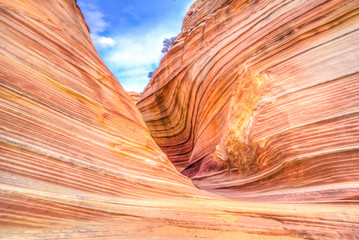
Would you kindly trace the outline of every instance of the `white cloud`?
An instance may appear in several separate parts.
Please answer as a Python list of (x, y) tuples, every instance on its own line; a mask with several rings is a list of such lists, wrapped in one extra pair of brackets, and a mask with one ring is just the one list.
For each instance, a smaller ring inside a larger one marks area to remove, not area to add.
[(106, 37), (94, 34), (91, 34), (91, 37), (96, 47), (101, 48), (113, 47), (116, 43), (114, 39), (109, 37)]
[(136, 12), (136, 11), (133, 6), (126, 6), (128, 7), (124, 7), (122, 10), (123, 13), (130, 15), (133, 19), (137, 20), (141, 19), (140, 18)]
[(104, 19), (104, 15), (100, 12), (98, 11), (84, 10), (84, 14), (86, 15), (86, 20), (89, 26), (90, 26), (91, 32), (97, 34), (103, 32), (109, 25)]
[(96, 5), (88, 3), (86, 3), (83, 1), (79, 1), (78, 4), (79, 5), (87, 23), (91, 31), (91, 37), (94, 43), (97, 48), (104, 48), (111, 47), (115, 45), (115, 40), (112, 38), (100, 35), (111, 25), (104, 19), (105, 16), (98, 9)]
[(162, 45), (161, 40), (156, 35), (152, 36), (148, 35), (146, 36), (121, 36), (116, 39), (117, 44), (115, 48), (111, 51), (108, 57), (108, 60), (117, 65), (123, 67), (137, 67), (145, 65), (158, 64), (161, 57), (161, 51)]
[(120, 35), (115, 38), (116, 44), (109, 52), (108, 50), (104, 59), (110, 69), (118, 69), (118, 70), (113, 71), (123, 87), (128, 91), (135, 91), (139, 92), (143, 90), (146, 84), (149, 82), (148, 73), (154, 70), (154, 66), (158, 66), (160, 61), (164, 54), (160, 52), (163, 47), (163, 39), (176, 36), (176, 33), (171, 29), (163, 27), (158, 27), (153, 29), (149, 29), (141, 35)]
[[(91, 0), (79, 0), (78, 3), (83, 13), (91, 31), (91, 36), (94, 43), (100, 54), (107, 66), (117, 78), (126, 91), (134, 91), (141, 92), (149, 82), (148, 73), (153, 71), (156, 66), (158, 66), (160, 61), (164, 54), (160, 52), (163, 47), (163, 39), (175, 36), (179, 33), (182, 22), (178, 19), (172, 18), (164, 20), (160, 26), (152, 24), (153, 28), (148, 28), (149, 24), (131, 25), (131, 22), (135, 23), (143, 21), (150, 21), (150, 19), (141, 19), (136, 10), (130, 5), (122, 8), (120, 14), (126, 17), (120, 21), (116, 18), (118, 22), (112, 24), (121, 24), (121, 28), (114, 26), (110, 27), (110, 23), (106, 21), (106, 17), (99, 9), (96, 5), (89, 3)], [(194, 0), (185, 0), (186, 7), (183, 9), (179, 9), (181, 18), (183, 18)], [(104, 34), (109, 32), (111, 36)]]
[(176, 36), (176, 33), (171, 30), (161, 27), (157, 27), (159, 28), (149, 29), (141, 35), (120, 35), (115, 37), (116, 45), (114, 48), (107, 52), (106, 59), (109, 63), (125, 68), (146, 66), (153, 65), (158, 65), (160, 60), (163, 56), (163, 53), (160, 52), (163, 47), (163, 39), (171, 37)]

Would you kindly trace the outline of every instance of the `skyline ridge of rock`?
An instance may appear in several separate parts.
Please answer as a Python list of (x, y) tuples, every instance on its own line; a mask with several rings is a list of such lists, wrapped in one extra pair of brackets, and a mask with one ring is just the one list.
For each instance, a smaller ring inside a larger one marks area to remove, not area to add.
[(138, 106), (156, 142), (180, 171), (191, 179), (199, 188), (209, 190), (231, 198), (251, 200), (262, 198), (289, 201), (332, 201), (358, 198), (359, 188), (359, 173), (357, 163), (359, 156), (359, 101), (358, 96), (359, 84), (359, 34), (358, 1), (227, 1), (223, 0), (203, 1), (198, 0), (191, 8), (185, 18), (183, 27), (172, 48), (162, 61), (142, 95)]

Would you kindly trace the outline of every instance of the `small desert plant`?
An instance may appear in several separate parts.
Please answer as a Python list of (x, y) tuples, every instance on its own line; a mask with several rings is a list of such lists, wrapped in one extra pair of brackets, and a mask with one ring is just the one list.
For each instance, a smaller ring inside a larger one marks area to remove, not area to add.
[[(173, 44), (174, 40), (175, 42), (176, 37), (172, 37), (168, 39), (166, 38), (164, 39), (163, 44), (163, 49), (161, 51), (162, 53), (167, 54), (170, 49), (172, 48)], [(153, 72), (149, 72), (148, 74), (148, 78), (150, 78), (151, 80)]]
[(175, 42), (176, 37), (172, 37), (168, 39), (166, 38), (164, 39), (163, 44), (164, 47), (163, 48), (161, 51), (161, 52), (166, 54), (171, 49), (173, 45), (174, 40)]

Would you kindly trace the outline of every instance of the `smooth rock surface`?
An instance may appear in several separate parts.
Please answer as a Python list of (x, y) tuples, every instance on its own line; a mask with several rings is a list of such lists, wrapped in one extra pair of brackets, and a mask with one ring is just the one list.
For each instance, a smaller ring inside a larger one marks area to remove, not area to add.
[(152, 80), (145, 90), (138, 105), (156, 142), (180, 171), (192, 179), (199, 188), (209, 190), (231, 198), (251, 200), (310, 201), (358, 201), (359, 195), (359, 22), (359, 1), (266, 1), (228, 1), (224, 0), (204, 1), (198, 0), (191, 8), (184, 21), (183, 28), (172, 48), (162, 61), (159, 68), (153, 73)]
[[(356, 239), (359, 235), (359, 209), (354, 199), (339, 202), (295, 204), (272, 202), (249, 202), (228, 200), (217, 195), (197, 189), (189, 179), (180, 174), (153, 140), (140, 113), (130, 97), (122, 88), (100, 59), (91, 41), (88, 29), (81, 13), (74, 0), (0, 0), (0, 235), (0, 239), (219, 239)], [(349, 163), (353, 165), (351, 171), (346, 170), (345, 175), (350, 176), (358, 166), (347, 158), (341, 158), (342, 163), (331, 170), (343, 173)], [(356, 188), (355, 182), (340, 182), (333, 177), (332, 190)], [(194, 12), (193, 17), (186, 17), (184, 29), (194, 25), (202, 18)], [(215, 108), (208, 108), (209, 117), (205, 117), (200, 121), (211, 121)], [(225, 108), (224, 115), (234, 117), (229, 122), (236, 124), (237, 118)], [(256, 139), (270, 130), (263, 129), (249, 138)], [(214, 131), (213, 137), (206, 135), (205, 143), (217, 140)], [(162, 104), (154, 106), (160, 108), (169, 103), (163, 94)], [(197, 53), (189, 51), (184, 58), (194, 58)], [(178, 89), (189, 89), (188, 85), (178, 82)], [(181, 101), (194, 101), (191, 97), (181, 98), (174, 94)], [(174, 63), (173, 68), (180, 67), (181, 61)], [(227, 103), (235, 109), (240, 107), (234, 103)], [(207, 11), (197, 11), (205, 18)], [(314, 184), (313, 197), (319, 189)], [(163, 123), (158, 121), (159, 129), (163, 129)], [(164, 63), (174, 54), (170, 52)], [(197, 2), (191, 10), (203, 2)], [(180, 47), (177, 43), (172, 52)], [(220, 104), (221, 99), (211, 104)], [(223, 182), (232, 183), (223, 177)], [(347, 140), (353, 142), (351, 134)], [(175, 130), (166, 129), (170, 134)], [(212, 88), (213, 94), (219, 94)], [(198, 129), (205, 126), (198, 124)]]

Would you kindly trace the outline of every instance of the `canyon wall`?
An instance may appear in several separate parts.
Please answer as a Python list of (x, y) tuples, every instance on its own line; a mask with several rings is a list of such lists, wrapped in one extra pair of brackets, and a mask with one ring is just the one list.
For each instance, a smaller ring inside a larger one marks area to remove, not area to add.
[(73, 0), (61, 1), (2, 1), (0, 3), (0, 76), (1, 80), (0, 87), (0, 149), (1, 153), (0, 170), (1, 193), (0, 202), (1, 213), (0, 224), (2, 229), (25, 228), (42, 228), (59, 224), (71, 225), (75, 220), (92, 221), (111, 216), (130, 215), (143, 210), (127, 208), (109, 213), (116, 205), (136, 204), (137, 199), (146, 199), (150, 202), (165, 196), (169, 199), (184, 196), (197, 196), (198, 192), (189, 179), (178, 173), (153, 140), (136, 106), (98, 56), (90, 38), (89, 31), (79, 8)]
[(193, 4), (184, 21), (183, 27), (172, 48), (162, 61), (144, 92), (138, 106), (156, 142), (180, 171), (192, 179), (197, 186), (235, 199), (271, 199), (297, 201), (324, 201), (358, 199), (359, 187), (359, 38), (359, 1), (268, 1), (216, 0), (212, 1), (198, 0)]
[[(254, 54), (246, 63), (247, 68), (234, 68), (233, 63), (242, 61), (211, 54), (219, 50), (219, 35), (223, 36), (223, 54), (233, 53), (235, 58), (246, 57), (235, 50), (228, 51), (228, 42), (243, 40), (234, 34), (227, 35), (235, 23), (240, 24), (238, 35), (250, 31), (251, 22), (265, 17), (280, 24), (284, 22), (279, 16), (291, 18), (294, 13), (289, 11), (291, 4), (278, 12), (281, 3), (257, 2), (258, 6), (253, 3), (231, 1), (223, 2), (217, 1), (195, 2), (185, 20), (183, 31), (170, 53), (166, 56), (139, 105), (152, 132), (148, 130), (142, 116), (131, 99), (100, 59), (91, 41), (88, 28), (75, 0), (0, 0), (0, 239), (232, 239), (353, 239), (359, 236), (359, 210), (354, 199), (343, 200), (338, 204), (330, 199), (324, 204), (299, 204), (270, 201), (234, 201), (196, 188), (188, 178), (180, 174), (152, 138), (151, 133), (178, 166), (187, 167), (185, 173), (191, 177), (196, 175), (188, 163), (190, 156), (209, 155), (211, 146), (218, 146), (218, 152), (223, 151), (234, 133), (228, 130), (238, 128), (238, 139), (246, 132), (247, 146), (272, 130), (261, 127), (271, 118), (287, 118), (284, 126), (278, 122), (270, 124), (277, 133), (279, 128), (294, 126), (292, 100), (285, 97), (297, 97), (284, 90), (294, 84), (298, 90), (308, 74), (320, 77), (311, 79), (305, 92), (322, 85), (330, 90), (318, 88), (315, 93), (329, 113), (337, 112), (337, 119), (321, 117), (325, 126), (313, 121), (313, 128), (305, 128), (303, 132), (293, 132), (290, 138), (285, 135), (271, 139), (258, 145), (258, 154), (264, 154), (273, 162), (272, 154), (277, 154), (277, 163), (290, 162), (287, 157), (276, 152), (280, 142), (282, 154), (305, 136), (305, 131), (321, 131), (328, 135), (327, 139), (313, 137), (313, 147), (321, 148), (320, 141), (325, 141), (328, 146), (337, 144), (338, 151), (334, 153), (319, 167), (316, 161), (303, 162), (298, 171), (305, 185), (311, 178), (314, 188), (318, 180), (330, 183), (334, 192), (341, 197), (356, 187), (354, 174), (359, 167), (347, 157), (355, 153), (355, 147), (349, 148), (349, 142), (355, 143), (353, 123), (357, 115), (348, 111), (356, 107), (351, 91), (355, 91), (354, 58), (357, 39), (351, 40), (355, 25), (351, 19), (356, 11), (348, 2), (350, 9), (333, 5), (329, 17), (346, 16), (340, 21), (335, 19), (315, 38), (326, 44), (332, 38), (340, 42), (319, 58), (307, 59), (294, 69), (301, 77), (291, 81), (294, 71), (281, 76), (274, 70), (263, 75), (257, 71), (269, 64), (263, 57), (260, 63)], [(265, 106), (268, 101), (288, 104), (288, 107), (273, 105), (257, 114), (248, 130), (240, 123), (248, 121), (255, 106)], [(295, 50), (301, 52), (313, 42), (300, 35), (304, 42), (291, 48), (283, 46), (282, 55)], [(309, 164), (327, 173), (327, 180), (321, 174), (308, 176)], [(212, 159), (207, 157), (208, 172), (219, 173), (220, 166), (213, 168)], [(209, 16), (217, 16), (208, 23), (212, 28), (197, 28)], [(243, 165), (249, 170), (235, 173), (248, 176), (249, 182), (255, 169)], [(294, 166), (280, 176), (293, 183), (295, 175), (289, 175)], [(256, 46), (239, 44), (239, 48), (248, 51)], [(311, 98), (305, 99), (301, 93), (302, 104), (311, 104)], [(319, 117), (324, 113), (312, 108), (307, 108)], [(335, 98), (330, 108), (325, 100), (330, 97)], [(328, 5), (323, 3), (317, 13), (327, 10)], [(314, 68), (310, 72), (300, 70), (300, 66)], [(208, 64), (212, 57), (223, 62)], [(305, 115), (297, 114), (297, 121), (302, 122)], [(279, 84), (276, 78), (283, 78), (286, 85)], [(313, 22), (309, 15), (302, 22)], [(304, 4), (300, 11), (311, 10)], [(233, 184), (223, 176), (223, 183)], [(249, 36), (248, 42), (259, 41)], [(330, 21), (319, 14), (324, 23)], [(272, 54), (279, 51), (274, 44)], [(277, 186), (271, 179), (268, 186)], [(326, 82), (324, 76), (335, 79)], [(344, 182), (344, 176), (354, 180)], [(282, 140), (291, 139), (287, 146)], [(241, 191), (228, 188), (235, 194)], [(347, 78), (339, 78), (344, 71)], [(261, 88), (261, 83), (272, 88)], [(242, 114), (244, 108), (248, 108), (248, 113)], [(347, 37), (351, 44), (344, 44)], [(346, 93), (345, 97), (340, 98), (340, 93)], [(261, 54), (268, 53), (265, 47)], [(192, 136), (187, 142), (185, 136)]]
[(129, 91), (127, 92), (130, 97), (131, 97), (135, 104), (136, 102), (136, 105), (141, 98), (141, 94), (133, 91)]

